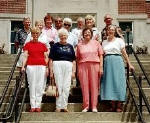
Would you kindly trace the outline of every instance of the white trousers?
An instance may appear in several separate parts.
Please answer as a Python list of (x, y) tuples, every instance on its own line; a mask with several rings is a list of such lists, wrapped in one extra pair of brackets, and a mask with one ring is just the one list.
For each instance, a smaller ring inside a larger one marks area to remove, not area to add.
[(72, 70), (72, 66), (73, 66), (72, 62), (66, 61), (54, 61), (53, 64), (53, 68), (55, 80), (56, 85), (58, 89), (59, 95), (60, 96), (56, 98), (56, 108), (59, 109), (66, 109), (67, 107), (69, 94), (71, 82)]
[(27, 67), (26, 71), (29, 85), (30, 101), (31, 108), (40, 108), (42, 99), (42, 97), (44, 90), (44, 86), (46, 85), (45, 81), (46, 82), (45, 80), (46, 76), (46, 66), (40, 65), (27, 65)]

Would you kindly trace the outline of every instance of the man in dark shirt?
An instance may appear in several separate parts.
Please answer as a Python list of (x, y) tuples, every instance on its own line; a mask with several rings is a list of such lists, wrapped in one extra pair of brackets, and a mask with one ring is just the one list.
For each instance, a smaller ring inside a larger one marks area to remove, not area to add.
[[(107, 39), (108, 33), (107, 35), (107, 31), (110, 25), (114, 25), (112, 24), (113, 17), (112, 19), (111, 15), (107, 14), (104, 16), (104, 21), (106, 25), (104, 29), (102, 30), (101, 35), (101, 39), (102, 41)], [(120, 30), (121, 28), (115, 25), (114, 26), (116, 27), (116, 32), (115, 36), (121, 38), (123, 38), (123, 35), (119, 32), (122, 32)]]
[[(16, 32), (15, 41), (15, 45), (17, 49), (22, 47), (24, 45), (25, 41), (30, 40), (30, 37), (32, 37), (27, 35), (31, 35), (30, 28), (31, 22), (29, 17), (25, 17), (23, 20), (24, 29), (23, 27), (23, 29), (19, 29), (17, 33)], [(23, 59), (23, 54), (22, 52), (17, 63), (17, 66), (21, 72), (21, 70)]]
[(18, 47), (23, 45), (25, 42), (29, 33), (30, 33), (30, 28), (31, 22), (29, 17), (27, 17), (23, 19), (23, 23), (24, 27), (23, 29), (19, 29), (17, 33), (16, 34), (15, 41), (15, 45), (17, 49)]

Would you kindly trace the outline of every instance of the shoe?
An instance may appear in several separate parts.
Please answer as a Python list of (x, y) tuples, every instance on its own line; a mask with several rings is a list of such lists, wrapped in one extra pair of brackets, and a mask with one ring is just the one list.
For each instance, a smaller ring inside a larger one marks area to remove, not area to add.
[(118, 112), (122, 112), (123, 110), (123, 106), (122, 102), (118, 101), (117, 104), (116, 112), (117, 111)]
[(98, 111), (96, 108), (91, 110), (93, 111), (91, 112), (97, 113)]
[(35, 108), (31, 108), (30, 111), (31, 112), (35, 112)]
[(35, 111), (37, 112), (41, 112), (41, 109), (40, 108), (36, 108)]
[(69, 112), (68, 109), (63, 109), (64, 112)]
[(56, 109), (55, 112), (61, 112), (61, 109)]
[(89, 110), (86, 108), (81, 111), (83, 112), (87, 112)]

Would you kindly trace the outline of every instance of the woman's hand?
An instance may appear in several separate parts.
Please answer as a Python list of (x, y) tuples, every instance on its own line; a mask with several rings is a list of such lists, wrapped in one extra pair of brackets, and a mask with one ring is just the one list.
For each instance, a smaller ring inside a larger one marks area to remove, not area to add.
[(98, 74), (99, 74), (99, 76), (103, 75), (103, 68), (101, 66)]
[(133, 67), (130, 63), (129, 68), (130, 69), (128, 70), (133, 71), (135, 70), (134, 65)]
[(21, 70), (22, 73), (25, 72), (25, 67), (22, 67)]
[(46, 77), (48, 77), (49, 73), (49, 69), (47, 67), (46, 69)]
[(50, 71), (50, 78), (53, 79), (54, 78), (54, 74), (53, 71)]
[(75, 77), (75, 72), (72, 72), (72, 79), (76, 78)]

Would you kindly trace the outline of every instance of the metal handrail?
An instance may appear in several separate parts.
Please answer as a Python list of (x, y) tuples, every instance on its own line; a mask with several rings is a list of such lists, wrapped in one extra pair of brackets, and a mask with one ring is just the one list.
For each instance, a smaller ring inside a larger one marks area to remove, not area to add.
[[(28, 90), (27, 76), (25, 76), (25, 89), (23, 97), (21, 104), (20, 109), (18, 113), (18, 116), (15, 123), (19, 123), (20, 121), (20, 120), (22, 113), (24, 105), (25, 100)], [(25, 73), (25, 75), (26, 75), (26, 74)]]
[(128, 79), (127, 81), (127, 86), (131, 95), (136, 108), (139, 116), (139, 118), (142, 123), (146, 123), (143, 118), (142, 114), (139, 108), (137, 103), (136, 102), (136, 98), (130, 85)]
[(22, 83), (23, 83), (24, 78), (24, 74), (23, 74), (21, 75), (20, 76), (18, 82), (19, 86), (18, 84), (18, 88), (15, 89), (16, 92), (14, 94), (11, 98), (12, 103), (11, 101), (10, 104), (11, 105), (13, 105), (11, 106), (13, 107), (7, 106), (11, 108), (8, 108), (6, 112), (3, 117), (4, 118), (0, 118), (1, 121), (10, 119), (13, 115), (14, 110), (17, 103), (18, 98)]
[(7, 91), (13, 76), (17, 63), (17, 61), (18, 61), (22, 51), (22, 47), (21, 46), (20, 50), (17, 55), (13, 66), (12, 68), (9, 76), (5, 87), (2, 93), (2, 95), (0, 101), (0, 109), (1, 107), (3, 102)]
[(132, 52), (134, 55), (143, 73), (145, 78), (147, 81), (150, 87), (150, 81), (147, 74), (144, 69), (144, 68), (139, 59), (137, 55), (132, 46), (127, 46), (127, 48), (132, 50)]
[(144, 102), (146, 106), (149, 113), (150, 115), (150, 106), (148, 101), (145, 95), (143, 90), (140, 85), (140, 83), (139, 83), (135, 73), (136, 72), (132, 71), (132, 74), (137, 85), (142, 96)]

